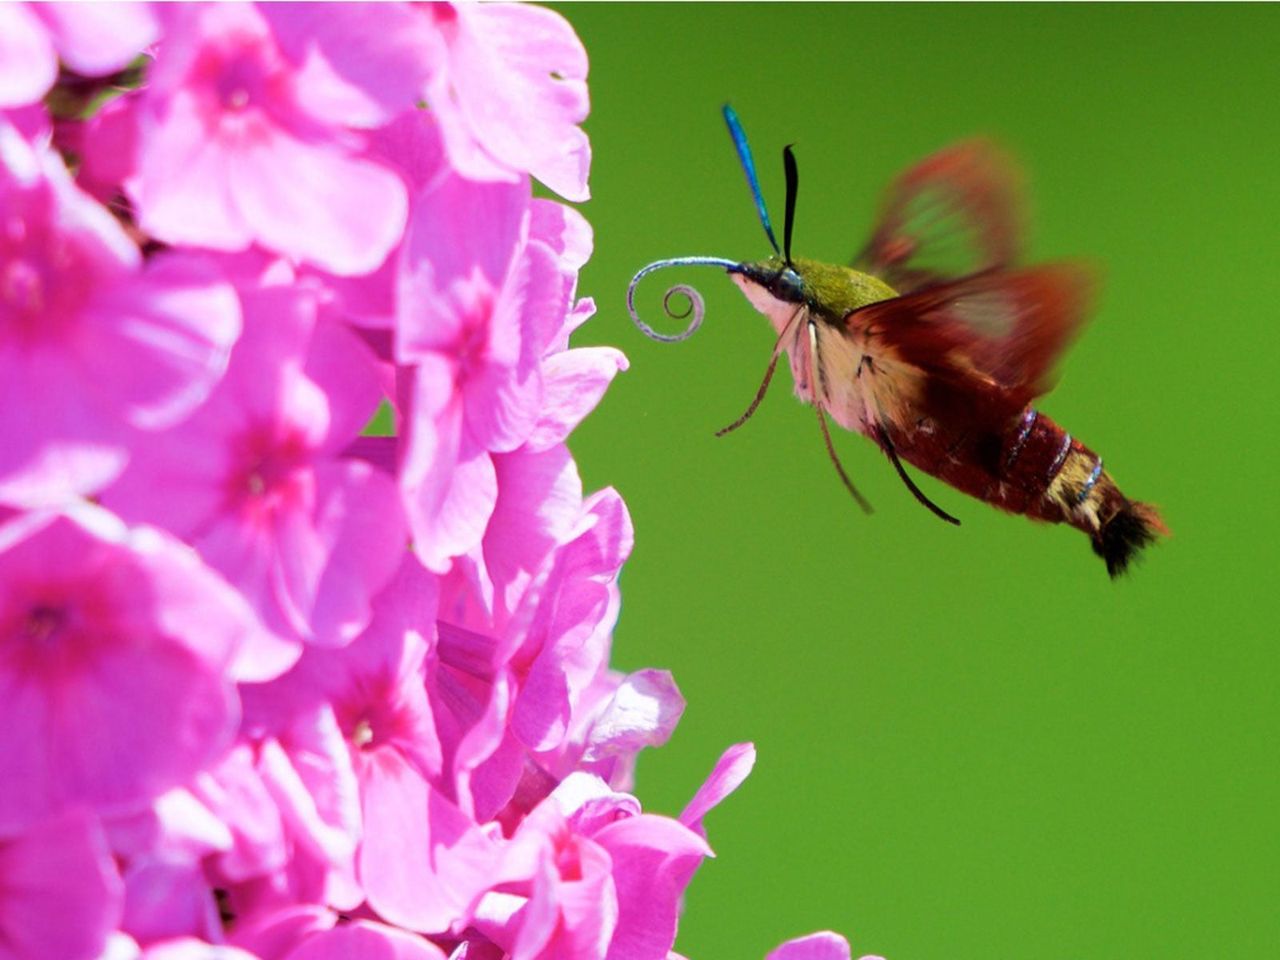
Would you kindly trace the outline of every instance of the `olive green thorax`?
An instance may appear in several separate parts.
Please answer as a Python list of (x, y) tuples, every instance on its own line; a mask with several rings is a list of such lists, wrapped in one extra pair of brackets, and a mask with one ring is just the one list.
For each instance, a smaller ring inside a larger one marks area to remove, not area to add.
[(735, 271), (766, 288), (779, 299), (789, 302), (804, 302), (810, 310), (833, 324), (839, 323), (848, 313), (863, 306), (896, 297), (898, 293), (881, 279), (849, 267), (800, 258), (793, 259), (791, 269), (800, 280), (800, 291), (782, 281), (787, 265), (782, 257), (774, 256), (765, 260), (740, 264)]

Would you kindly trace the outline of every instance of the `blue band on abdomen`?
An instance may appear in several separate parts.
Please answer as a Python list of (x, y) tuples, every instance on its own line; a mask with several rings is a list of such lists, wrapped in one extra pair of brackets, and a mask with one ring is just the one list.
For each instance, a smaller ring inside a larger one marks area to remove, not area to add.
[(1091, 473), (1079, 492), (1076, 499), (1076, 504), (1082, 504), (1087, 498), (1099, 479), (1103, 471), (1103, 461), (1101, 457), (1098, 457)]
[(1021, 452), (1038, 417), (1038, 412), (1029, 407), (1024, 413), (1020, 430), (1014, 442), (1006, 459), (1005, 471), (1012, 469), (1014, 463)]
[(1049, 469), (1047, 479), (1048, 483), (1052, 483), (1062, 466), (1070, 450), (1072, 443), (1072, 436), (1068, 433), (1064, 433), (1064, 437), (1062, 445)]

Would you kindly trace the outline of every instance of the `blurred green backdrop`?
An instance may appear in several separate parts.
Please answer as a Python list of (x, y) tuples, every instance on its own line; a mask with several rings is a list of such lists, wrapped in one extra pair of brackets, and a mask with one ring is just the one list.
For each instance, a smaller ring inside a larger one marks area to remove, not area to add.
[[(825, 927), (845, 932), (856, 950), (896, 959), (1280, 957), (1277, 741), (1277, 306), (1280, 302), (1280, 9), (1275, 6), (910, 6), (562, 5), (591, 58), (594, 253), (580, 286), (600, 307), (575, 342), (619, 345), (632, 363), (572, 441), (588, 488), (616, 485), (633, 512), (637, 547), (624, 572), (616, 664), (671, 668), (690, 705), (671, 744), (642, 758), (637, 792), (650, 810), (677, 813), (726, 745), (751, 738), (760, 750), (755, 774), (708, 821), (717, 856), (692, 883), (676, 949), (696, 960), (760, 957), (782, 939)], [(1105, 286), (1092, 323), (1067, 357), (1060, 386), (1039, 405), (1100, 453), (1128, 494), (1160, 504), (1174, 532), (1127, 580), (1112, 584), (1081, 533), (1002, 515), (917, 473), (921, 486), (964, 524), (950, 529), (916, 504), (869, 441), (842, 433), (836, 447), (877, 513), (863, 517), (839, 486), (810, 413), (792, 398), (785, 368), (757, 418), (729, 439), (713, 438), (751, 399), (774, 341), (766, 323), (715, 270), (668, 272), (642, 286), (644, 308), (655, 323), (663, 284), (687, 277), (708, 295), (707, 323), (684, 345), (652, 344), (630, 325), (623, 302), (629, 276), (649, 260), (688, 253), (755, 259), (768, 251), (718, 110), (734, 102), (751, 137), (775, 220), (782, 220), (781, 146), (794, 141), (802, 173), (795, 247), (801, 255), (844, 262), (864, 240), (885, 183), (908, 164), (960, 136), (993, 134), (1025, 162), (1032, 199), (1031, 259), (1088, 256), (1105, 266)]]

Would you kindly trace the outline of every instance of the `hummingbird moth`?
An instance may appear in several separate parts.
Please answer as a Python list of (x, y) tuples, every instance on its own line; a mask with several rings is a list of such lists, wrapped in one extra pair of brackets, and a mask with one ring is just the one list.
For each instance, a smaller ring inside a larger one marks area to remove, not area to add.
[[(783, 150), (786, 190), (783, 245), (777, 244), (745, 134), (735, 112), (726, 104), (723, 113), (773, 254), (758, 262), (699, 256), (659, 260), (637, 271), (627, 291), (627, 305), (634, 323), (652, 339), (676, 343), (692, 335), (704, 317), (704, 301), (694, 288), (681, 284), (668, 289), (662, 303), (669, 318), (692, 318), (683, 333), (661, 334), (639, 318), (634, 301), (637, 284), (652, 271), (675, 266), (721, 266), (778, 336), (763, 381), (743, 415), (717, 433), (722, 436), (744, 424), (762, 402), (782, 353), (788, 356), (798, 398), (814, 407), (828, 454), (847, 490), (865, 511), (871, 510), (835, 454), (826, 419), (867, 436), (881, 448), (912, 495), (944, 522), (960, 523), (914, 484), (905, 462), (996, 508), (1042, 521), (1066, 523), (1086, 533), (1113, 577), (1124, 571), (1136, 553), (1167, 531), (1154, 507), (1126, 499), (1095, 453), (1030, 404), (1052, 386), (1052, 366), (1080, 327), (1091, 298), (1093, 278), (1084, 266), (1068, 263), (1019, 266), (1019, 194), (1014, 166), (993, 146), (981, 141), (963, 142), (929, 157), (898, 178), (889, 191), (876, 230), (848, 267), (791, 256), (799, 168), (790, 145)], [(687, 297), (689, 309), (675, 313), (672, 297)]]

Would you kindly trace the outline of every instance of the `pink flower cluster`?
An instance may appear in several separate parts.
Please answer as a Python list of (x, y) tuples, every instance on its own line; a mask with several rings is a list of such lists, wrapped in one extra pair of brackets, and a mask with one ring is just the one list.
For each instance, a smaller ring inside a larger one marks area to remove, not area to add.
[[(0, 5), (0, 958), (300, 960), (347, 957), (667, 960), (684, 890), (709, 850), (701, 821), (751, 770), (752, 746), (730, 746), (678, 819), (644, 812), (630, 791), (636, 753), (668, 739), (685, 706), (669, 673), (648, 669), (624, 676), (608, 669), (619, 570), (633, 543), (627, 508), (612, 488), (586, 495), (565, 441), (627, 361), (611, 347), (568, 347), (569, 335), (595, 310), (575, 287), (593, 241), (588, 223), (569, 205), (531, 197), (531, 176), (570, 202), (588, 199), (586, 55), (570, 26), (549, 10), (508, 5)], [(843, 939), (824, 933), (781, 946), (774, 960), (847, 959)], [(396, 436), (363, 435), (380, 407), (393, 415)]]

